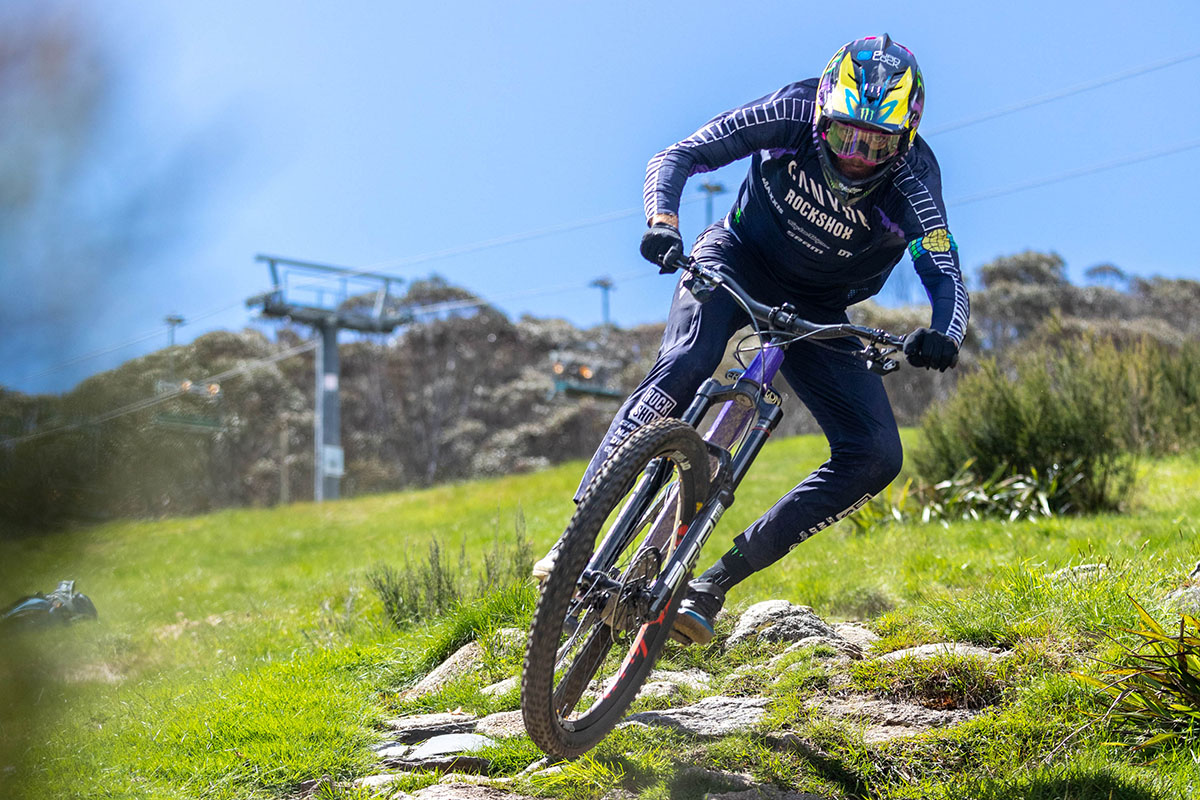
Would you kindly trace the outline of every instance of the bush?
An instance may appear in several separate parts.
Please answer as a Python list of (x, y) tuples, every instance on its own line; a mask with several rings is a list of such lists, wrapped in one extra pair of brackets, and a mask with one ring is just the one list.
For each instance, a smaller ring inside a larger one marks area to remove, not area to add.
[(975, 474), (990, 476), (1070, 473), (1070, 485), (1055, 494), (1059, 506), (1052, 511), (1088, 512), (1117, 509), (1129, 493), (1135, 469), (1130, 456), (1130, 379), (1138, 367), (1111, 343), (1095, 337), (1027, 351), (1008, 366), (993, 359), (982, 362), (979, 369), (961, 380), (956, 394), (946, 403), (930, 410), (923, 421), (924, 445), (913, 455), (918, 474), (930, 484), (960, 478), (963, 464), (972, 463)]

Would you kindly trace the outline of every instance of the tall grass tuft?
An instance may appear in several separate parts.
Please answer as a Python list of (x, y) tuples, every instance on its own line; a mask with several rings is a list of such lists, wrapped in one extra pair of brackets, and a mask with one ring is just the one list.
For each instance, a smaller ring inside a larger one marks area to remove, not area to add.
[(465, 546), (461, 547), (456, 565), (451, 566), (438, 542), (431, 542), (425, 560), (414, 563), (406, 562), (399, 569), (383, 563), (367, 573), (367, 580), (380, 598), (386, 618), (397, 627), (440, 616), (465, 603), (519, 585), (529, 576), (533, 560), (533, 551), (526, 537), (523, 515), (518, 512), (514, 537), (507, 541), (495, 536), (490, 550), (483, 552), (483, 567), (476, 572), (467, 554)]

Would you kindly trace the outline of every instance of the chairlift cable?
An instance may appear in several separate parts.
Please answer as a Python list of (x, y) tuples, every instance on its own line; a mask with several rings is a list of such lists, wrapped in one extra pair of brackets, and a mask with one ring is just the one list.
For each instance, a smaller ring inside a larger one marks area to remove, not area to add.
[(1200, 50), (1196, 50), (1099, 79), (1075, 85), (1066, 89), (1032, 98), (1007, 106), (940, 126), (922, 134), (927, 137), (956, 130), (1033, 107), (1115, 83), (1191, 60), (1200, 58)]
[[(97, 415), (85, 421), (70, 423), (46, 430), (0, 440), (0, 445), (11, 446), (65, 431), (73, 430), (98, 424), (149, 408), (167, 401), (178, 398), (184, 394), (184, 390), (178, 390), (140, 399), (112, 410)], [(268, 365), (314, 349), (317, 345), (315, 341), (307, 341), (270, 356), (241, 364), (235, 367), (194, 382), (198, 384), (218, 383), (249, 372), (259, 367)]]

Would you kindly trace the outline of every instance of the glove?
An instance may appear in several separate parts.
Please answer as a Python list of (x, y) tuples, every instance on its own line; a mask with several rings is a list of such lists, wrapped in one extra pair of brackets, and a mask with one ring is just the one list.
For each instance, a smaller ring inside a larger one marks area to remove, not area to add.
[(683, 254), (683, 243), (679, 230), (674, 226), (664, 223), (655, 223), (643, 235), (640, 247), (640, 252), (644, 258), (660, 267), (660, 273), (674, 273), (677, 268), (672, 264)]
[(903, 351), (908, 362), (915, 367), (923, 367), (943, 371), (957, 365), (958, 347), (954, 340), (942, 333), (930, 328), (919, 328), (904, 337)]

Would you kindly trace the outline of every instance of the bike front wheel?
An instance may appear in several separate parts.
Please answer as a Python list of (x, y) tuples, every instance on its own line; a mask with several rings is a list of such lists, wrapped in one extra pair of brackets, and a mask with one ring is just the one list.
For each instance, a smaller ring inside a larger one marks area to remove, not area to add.
[(696, 429), (678, 420), (664, 419), (645, 425), (631, 434), (605, 463), (584, 494), (561, 541), (553, 569), (544, 581), (532, 624), (522, 680), (522, 711), (528, 734), (541, 749), (555, 757), (572, 758), (594, 747), (617, 723), (638, 692), (666, 642), (687, 582), (683, 581), (666, 609), (654, 619), (649, 618), (648, 591), (709, 492), (708, 452)]

